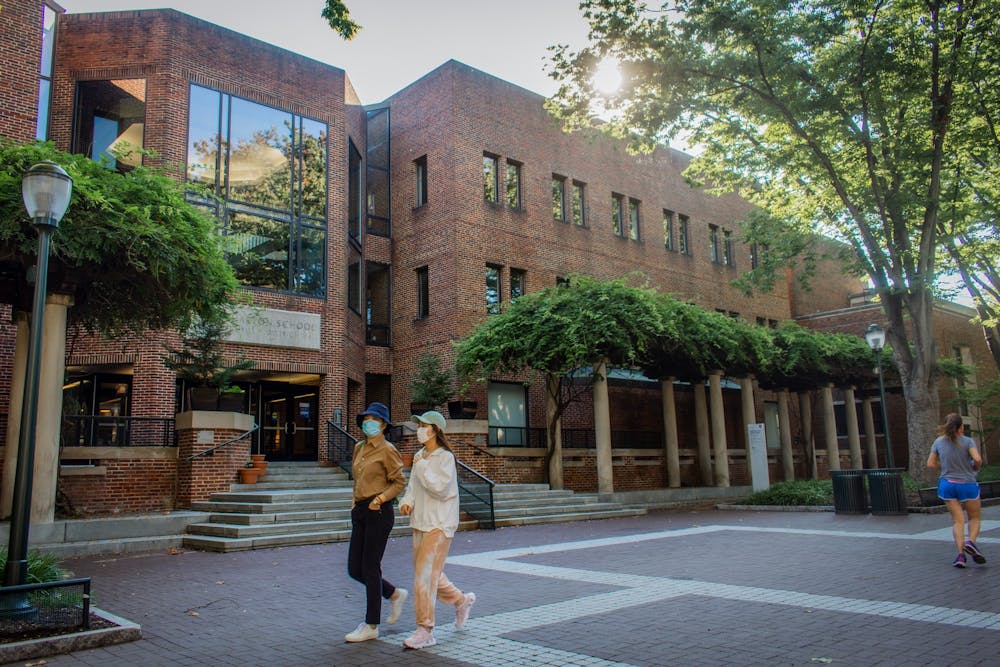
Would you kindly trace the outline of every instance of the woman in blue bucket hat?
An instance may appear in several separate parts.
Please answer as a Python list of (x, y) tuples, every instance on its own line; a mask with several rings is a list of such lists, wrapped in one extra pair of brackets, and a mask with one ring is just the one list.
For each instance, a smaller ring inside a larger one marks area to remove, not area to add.
[(352, 458), (353, 484), (352, 528), (348, 558), (348, 570), (351, 577), (365, 585), (367, 605), (365, 621), (344, 637), (346, 642), (361, 642), (378, 638), (382, 599), (390, 600), (391, 606), (386, 622), (391, 625), (398, 620), (408, 593), (405, 589), (397, 587), (382, 577), (381, 561), (395, 520), (392, 500), (404, 489), (406, 481), (402, 471), (402, 459), (394, 445), (385, 439), (385, 430), (392, 425), (388, 406), (374, 401), (357, 418), (365, 437), (355, 445)]

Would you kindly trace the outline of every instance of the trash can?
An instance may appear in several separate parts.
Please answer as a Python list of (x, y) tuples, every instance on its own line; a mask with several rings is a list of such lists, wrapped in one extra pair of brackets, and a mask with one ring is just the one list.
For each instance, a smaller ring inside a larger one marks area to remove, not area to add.
[(903, 515), (907, 514), (906, 500), (903, 487), (902, 468), (888, 468), (886, 469), (875, 469), (867, 471), (869, 490), (871, 498), (871, 514), (876, 515)]
[(864, 514), (868, 512), (868, 507), (865, 487), (864, 472), (860, 470), (842, 470), (840, 471), (830, 471), (833, 489), (834, 501), (834, 509), (836, 513), (855, 514)]

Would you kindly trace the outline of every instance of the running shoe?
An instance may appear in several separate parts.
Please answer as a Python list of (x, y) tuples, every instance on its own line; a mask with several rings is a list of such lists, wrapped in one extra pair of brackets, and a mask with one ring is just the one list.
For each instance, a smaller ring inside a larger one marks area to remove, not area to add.
[(975, 543), (970, 540), (965, 542), (964, 551), (970, 555), (977, 564), (983, 564), (987, 561), (985, 557), (975, 544)]
[(967, 561), (964, 553), (958, 554), (953, 562), (953, 566), (957, 568), (966, 568)]

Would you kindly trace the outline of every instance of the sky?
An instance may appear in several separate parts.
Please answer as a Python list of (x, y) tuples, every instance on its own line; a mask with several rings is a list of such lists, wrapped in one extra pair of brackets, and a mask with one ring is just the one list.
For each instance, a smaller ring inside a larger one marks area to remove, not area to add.
[(346, 0), (352, 19), (363, 27), (359, 35), (347, 42), (334, 32), (320, 15), (325, 0), (57, 0), (70, 13), (161, 8), (172, 8), (345, 70), (363, 104), (377, 103), (452, 58), (544, 96), (552, 96), (557, 84), (544, 73), (549, 45), (566, 44), (579, 48), (585, 45), (588, 27), (579, 10), (577, 0)]

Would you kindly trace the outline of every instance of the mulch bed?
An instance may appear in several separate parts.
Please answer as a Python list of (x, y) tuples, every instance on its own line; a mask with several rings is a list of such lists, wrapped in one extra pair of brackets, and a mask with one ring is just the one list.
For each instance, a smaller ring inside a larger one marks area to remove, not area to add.
[[(81, 615), (80, 609), (41, 609), (35, 619), (0, 619), (0, 644), (43, 638), (53, 637), (70, 634), (87, 630), (80, 627)], [(89, 630), (118, 627), (116, 624), (91, 612)]]

